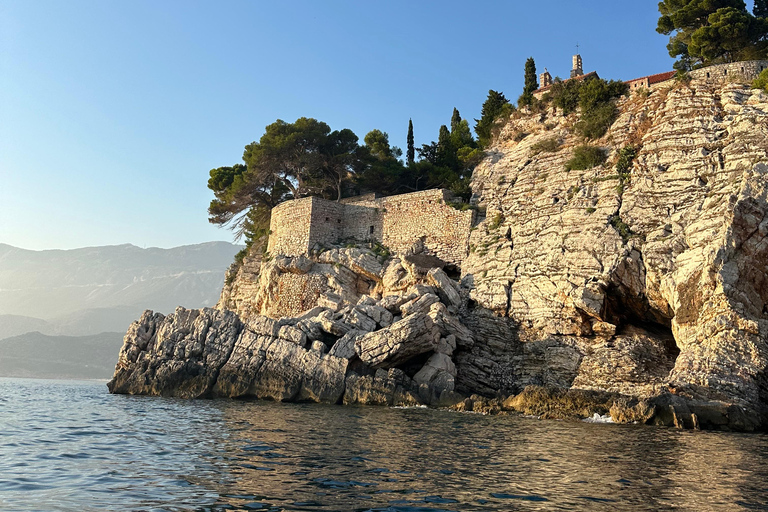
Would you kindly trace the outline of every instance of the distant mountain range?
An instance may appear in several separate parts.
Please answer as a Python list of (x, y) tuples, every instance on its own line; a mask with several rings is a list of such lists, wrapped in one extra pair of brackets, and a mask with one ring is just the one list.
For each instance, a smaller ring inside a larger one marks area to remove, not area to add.
[[(72, 354), (88, 355), (89, 351), (81, 352), (72, 348), (89, 346), (92, 350), (105, 340), (120, 340), (132, 321), (137, 319), (146, 308), (168, 314), (180, 305), (190, 308), (211, 307), (216, 304), (223, 284), (225, 272), (242, 246), (220, 241), (167, 249), (153, 248), (143, 249), (130, 244), (65, 250), (31, 251), (0, 243), (0, 365), (0, 375), (8, 376), (9, 361), (21, 368), (20, 360), (33, 361), (26, 356), (36, 353), (33, 345), (46, 352), (53, 346), (69, 347)], [(61, 375), (77, 376), (67, 358), (59, 358), (62, 362), (59, 370)], [(84, 360), (81, 364), (79, 378), (94, 374), (89, 362)], [(30, 348), (11, 357), (8, 350), (14, 344)], [(48, 376), (56, 374), (54, 370), (41, 363), (40, 371)], [(117, 347), (112, 353), (110, 376), (121, 342), (115, 342)]]
[(83, 337), (47, 336), (36, 331), (0, 340), (0, 376), (7, 377), (74, 379), (107, 379), (112, 376), (122, 343), (123, 335), (119, 333), (105, 333)]

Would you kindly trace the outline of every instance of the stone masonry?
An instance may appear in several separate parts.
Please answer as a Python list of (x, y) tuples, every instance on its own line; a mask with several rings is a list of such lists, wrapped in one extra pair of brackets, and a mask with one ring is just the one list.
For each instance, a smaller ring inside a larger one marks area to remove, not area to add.
[(448, 263), (460, 265), (468, 253), (469, 234), (474, 218), (474, 210), (459, 211), (448, 203), (455, 200), (448, 190), (434, 189), (430, 190), (379, 198), (372, 194), (346, 199), (341, 202), (336, 202), (314, 197), (309, 197), (285, 202), (273, 209), (270, 227), (271, 232), (268, 247), (269, 254), (292, 256), (307, 255), (317, 244), (324, 245), (337, 244), (347, 240), (360, 242), (369, 241), (379, 242), (394, 252), (405, 253), (415, 246), (421, 244), (426, 254), (437, 256)]

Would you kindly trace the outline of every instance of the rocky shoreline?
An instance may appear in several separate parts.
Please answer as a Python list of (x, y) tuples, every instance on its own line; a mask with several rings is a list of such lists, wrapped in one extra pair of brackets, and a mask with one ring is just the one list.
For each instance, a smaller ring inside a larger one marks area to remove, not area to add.
[[(421, 237), (407, 250), (391, 255), (375, 243), (341, 241), (313, 246), (304, 255), (252, 254), (230, 271), (217, 309), (179, 310), (167, 316), (148, 312), (129, 328), (110, 387), (110, 392), (188, 397), (237, 397), (375, 405), (425, 405), (491, 413), (513, 411), (545, 417), (585, 417), (609, 414), (617, 422), (752, 431), (768, 425), (768, 94), (739, 83), (717, 85), (696, 79), (618, 101), (619, 119), (594, 145), (606, 153), (606, 163), (579, 171), (566, 165), (582, 141), (573, 130), (578, 114), (564, 115), (554, 109), (515, 112), (472, 175), (473, 207), (479, 210), (465, 241), (467, 256), (452, 265), (440, 260)], [(618, 171), (619, 156), (629, 146), (634, 157)]]

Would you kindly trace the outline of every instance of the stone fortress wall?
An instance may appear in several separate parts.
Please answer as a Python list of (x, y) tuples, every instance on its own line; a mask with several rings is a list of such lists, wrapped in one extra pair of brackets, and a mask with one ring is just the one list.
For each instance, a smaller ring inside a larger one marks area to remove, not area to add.
[(268, 250), (270, 254), (280, 254), (295, 256), (307, 254), (316, 244), (325, 245), (336, 244), (346, 240), (362, 242), (377, 241), (393, 251), (400, 253), (408, 252), (413, 246), (421, 241), (425, 253), (436, 256), (449, 263), (460, 265), (468, 253), (469, 235), (474, 219), (474, 210), (459, 211), (449, 204), (455, 198), (446, 190), (434, 189), (430, 190), (379, 198), (372, 194), (345, 199), (340, 202), (311, 197), (288, 201), (275, 207), (272, 212)]
[(745, 81), (750, 82), (758, 77), (763, 70), (768, 69), (768, 60), (755, 60), (713, 65), (694, 70), (689, 73), (692, 79), (698, 80), (702, 80), (715, 85), (719, 85), (731, 82)]

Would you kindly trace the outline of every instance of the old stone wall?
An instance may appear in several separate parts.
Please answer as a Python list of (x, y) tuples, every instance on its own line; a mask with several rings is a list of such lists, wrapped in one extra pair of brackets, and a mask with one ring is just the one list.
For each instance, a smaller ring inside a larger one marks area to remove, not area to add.
[(335, 244), (345, 240), (368, 241), (379, 241), (395, 252), (406, 252), (421, 240), (426, 253), (436, 256), (450, 263), (460, 265), (468, 251), (469, 232), (472, 225), (474, 211), (459, 211), (448, 204), (453, 198), (446, 190), (429, 190), (377, 199), (373, 194), (336, 202), (313, 197), (286, 202), (273, 209), (268, 250), (271, 255), (282, 254), (292, 256), (307, 254), (315, 244)]
[(315, 198), (309, 197), (283, 203), (272, 209), (270, 224), (270, 234), (268, 244), (268, 253), (273, 254), (281, 254), (293, 256), (306, 254), (310, 246), (310, 231), (312, 208)]
[(755, 79), (764, 69), (768, 68), (768, 60), (756, 60), (714, 65), (691, 71), (690, 74), (693, 79), (702, 80), (715, 85), (721, 85), (732, 82), (750, 82)]
[(449, 205), (448, 201), (452, 199), (446, 190), (430, 190), (425, 191), (382, 198), (381, 203), (384, 212), (381, 241), (387, 247), (396, 252), (406, 252), (419, 238), (423, 240), (425, 252), (436, 256), (447, 262), (460, 265), (468, 254), (469, 234), (474, 217), (474, 210), (460, 211)]
[[(344, 238), (343, 227), (343, 221), (345, 205), (332, 201), (325, 200), (320, 198), (312, 198), (312, 205), (309, 238), (309, 250), (316, 244), (324, 244), (335, 243)], [(289, 225), (281, 227), (284, 229), (291, 230), (293, 226)]]

